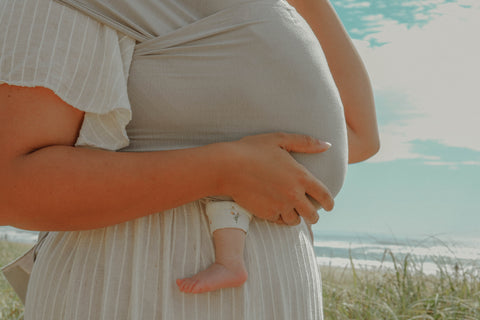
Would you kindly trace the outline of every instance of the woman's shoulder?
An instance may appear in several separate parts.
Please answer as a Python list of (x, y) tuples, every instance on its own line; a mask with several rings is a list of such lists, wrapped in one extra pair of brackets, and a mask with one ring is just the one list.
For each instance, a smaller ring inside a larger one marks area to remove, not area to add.
[[(117, 149), (129, 144), (124, 129), (130, 118), (130, 107), (127, 95), (127, 78), (135, 44), (134, 40), (74, 9), (53, 0), (1, 0), (0, 5), (0, 67), (0, 81), (13, 85), (28, 87), (42, 86), (50, 89), (63, 100), (74, 107), (86, 112), (84, 124), (85, 130), (81, 131), (78, 144), (113, 149)], [(86, 127), (93, 128), (87, 134)]]

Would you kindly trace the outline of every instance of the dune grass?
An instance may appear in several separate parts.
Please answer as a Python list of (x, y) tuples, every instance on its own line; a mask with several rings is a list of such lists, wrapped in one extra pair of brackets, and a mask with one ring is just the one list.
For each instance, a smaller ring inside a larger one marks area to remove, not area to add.
[[(386, 249), (383, 260), (393, 262), (394, 270), (383, 267), (372, 269), (359, 268), (352, 261), (350, 266), (343, 268), (322, 266), (324, 309), (325, 320), (342, 320), (346, 319), (373, 320), (413, 320), (417, 319), (428, 320), (480, 320), (480, 266), (464, 266), (458, 261), (436, 260), (437, 275), (426, 275), (422, 270), (422, 262), (416, 261), (410, 254), (400, 259)], [(0, 275), (0, 320), (21, 320), (23, 311), (23, 306), (4, 278)], [(0, 241), (0, 267), (27, 250), (29, 245)]]
[[(0, 277), (0, 319), (5, 320), (14, 320), (21, 319), (23, 314), (23, 306), (21, 301), (5, 279), (2, 274)], [(16, 243), (0, 240), (0, 267), (5, 265), (28, 250), (33, 245)]]
[(465, 266), (455, 260), (448, 261), (438, 258), (436, 260), (437, 271), (436, 275), (426, 275), (422, 269), (422, 263), (417, 261), (412, 256), (407, 255), (400, 260), (391, 251), (386, 250), (382, 261), (393, 261), (393, 269), (382, 267), (374, 269), (358, 269), (351, 260), (351, 265), (344, 269), (325, 267), (321, 267), (323, 280), (324, 306), (325, 319), (333, 320), (354, 319), (364, 320), (377, 319), (408, 320), (420, 319), (425, 320), (438, 320), (442, 319), (455, 320), (480, 320), (480, 265), (473, 265)]

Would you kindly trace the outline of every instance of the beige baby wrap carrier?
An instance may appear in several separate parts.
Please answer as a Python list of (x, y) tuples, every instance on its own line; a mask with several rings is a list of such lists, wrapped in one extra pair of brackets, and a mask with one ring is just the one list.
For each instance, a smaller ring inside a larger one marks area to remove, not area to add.
[[(201, 19), (191, 18), (192, 23), (176, 27), (176, 17), (186, 14), (167, 5), (175, 1), (133, 0), (55, 0), (76, 9), (137, 41), (129, 73), (128, 94), (134, 116), (127, 128), (130, 145), (122, 151), (148, 151), (187, 148), (223, 141), (232, 141), (248, 135), (279, 131), (306, 134), (332, 143), (332, 147), (326, 152), (316, 155), (292, 153), (293, 157), (326, 185), (335, 197), (343, 183), (347, 162), (347, 138), (342, 105), (320, 45), (306, 23), (285, 0), (228, 1), (232, 4)], [(33, 250), (25, 256), (4, 268), (5, 275), (23, 301), (33, 261)], [(232, 200), (228, 196), (208, 197), (213, 200)], [(310, 198), (319, 209), (319, 204)], [(182, 20), (190, 18), (182, 16)]]
[(329, 142), (333, 145), (326, 153), (314, 154), (291, 153), (293, 157), (302, 164), (328, 187), (335, 196), (342, 186), (346, 170), (347, 158), (346, 126), (341, 101), (320, 45), (308, 25), (285, 0), (223, 0), (218, 2), (230, 3), (220, 10), (201, 18), (191, 17), (191, 23), (177, 27), (176, 19), (187, 20), (175, 5), (179, 0), (58, 0), (137, 40), (129, 72), (128, 91), (133, 117), (126, 130), (131, 143), (121, 151), (147, 151), (188, 148), (224, 141), (232, 141), (250, 135), (279, 131), (306, 134)]

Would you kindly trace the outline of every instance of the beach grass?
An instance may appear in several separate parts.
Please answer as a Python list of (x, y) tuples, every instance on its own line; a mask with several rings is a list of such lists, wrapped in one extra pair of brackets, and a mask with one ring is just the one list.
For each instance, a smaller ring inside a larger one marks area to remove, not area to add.
[[(476, 320), (480, 319), (480, 266), (464, 266), (460, 261), (440, 259), (436, 260), (437, 270), (436, 276), (423, 273), (422, 264), (409, 255), (399, 258), (390, 251), (386, 250), (382, 261), (393, 262), (393, 268), (379, 267), (372, 269), (361, 268), (355, 265), (352, 259), (350, 265), (343, 268), (328, 266), (321, 266), (323, 285), (324, 312), (325, 320), (342, 320), (346, 319), (377, 320)], [(21, 320), (23, 312), (23, 307), (20, 301), (2, 275), (0, 279), (0, 319), (11, 320)], [(27, 250), (30, 245), (0, 241), (0, 266), (4, 265)]]
[(400, 258), (396, 256), (389, 250), (385, 250), (382, 262), (393, 262), (393, 268), (381, 267), (365, 269), (360, 269), (351, 261), (350, 265), (343, 268), (321, 267), (323, 282), (324, 311), (325, 319), (338, 320), (351, 319), (366, 320), (375, 319), (412, 320), (416, 319), (429, 320), (480, 320), (480, 265), (464, 265), (458, 260), (453, 259), (437, 258), (435, 262), (437, 269), (436, 275), (428, 275), (423, 270), (423, 265), (421, 261), (417, 261), (410, 254)]
[[(23, 312), (23, 307), (22, 303), (6, 280), (2, 274), (0, 277), (0, 319), (5, 320), (18, 320), (22, 318)], [(11, 261), (25, 252), (33, 246), (30, 244), (16, 243), (0, 240), (0, 268), (7, 264)]]

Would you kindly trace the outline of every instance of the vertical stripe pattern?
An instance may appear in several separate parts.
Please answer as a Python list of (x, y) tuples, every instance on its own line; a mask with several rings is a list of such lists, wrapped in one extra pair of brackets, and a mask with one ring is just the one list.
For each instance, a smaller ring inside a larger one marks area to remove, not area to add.
[(67, 103), (87, 113), (76, 146), (87, 146), (113, 150), (127, 146), (129, 142), (125, 128), (131, 118), (131, 109), (127, 94), (127, 78), (135, 44), (135, 41), (77, 11), (51, 0), (2, 0), (0, 7), (0, 82), (27, 87), (42, 86), (50, 89)]
[(245, 257), (249, 278), (244, 286), (237, 288), (229, 288), (203, 294), (185, 294), (179, 291), (175, 283), (175, 279), (192, 275), (203, 269), (214, 261), (213, 245), (208, 228), (204, 203), (198, 200), (173, 209), (114, 226), (90, 231), (50, 233), (39, 253), (39, 259), (33, 272), (27, 297), (25, 320), (70, 319), (114, 320), (129, 319), (238, 319), (322, 319), (321, 308), (321, 283), (308, 230), (304, 223), (294, 227), (281, 226), (256, 219), (252, 219), (245, 249)]

